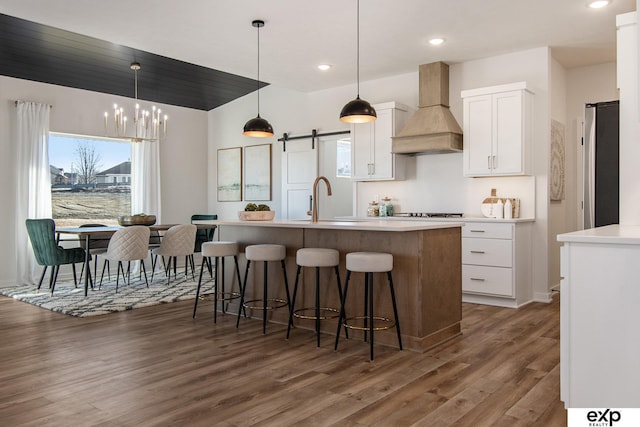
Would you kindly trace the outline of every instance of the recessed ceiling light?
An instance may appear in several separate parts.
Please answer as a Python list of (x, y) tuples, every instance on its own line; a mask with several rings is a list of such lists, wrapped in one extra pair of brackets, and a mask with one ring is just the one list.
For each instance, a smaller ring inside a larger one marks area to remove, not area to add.
[(597, 0), (589, 3), (589, 7), (592, 8), (597, 9), (602, 8), (610, 4), (610, 0)]
[(332, 66), (329, 64), (321, 64), (317, 66), (318, 69), (322, 71), (326, 71), (330, 69)]
[(442, 38), (432, 38), (434, 39), (430, 39), (429, 42), (432, 45), (436, 45), (434, 46), (440, 45), (444, 43), (444, 39)]

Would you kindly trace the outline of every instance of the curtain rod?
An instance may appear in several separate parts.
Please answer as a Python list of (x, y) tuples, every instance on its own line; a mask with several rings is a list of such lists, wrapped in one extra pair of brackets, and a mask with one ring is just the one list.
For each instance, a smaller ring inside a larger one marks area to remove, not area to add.
[(311, 135), (305, 135), (290, 137), (287, 133), (283, 133), (283, 137), (276, 140), (283, 142), (283, 152), (287, 151), (286, 150), (286, 142), (288, 141), (295, 140), (312, 138), (312, 149), (315, 149), (315, 138), (320, 137), (337, 135), (350, 134), (349, 130), (342, 131), (338, 131), (322, 133), (317, 133), (317, 129), (313, 129)]
[[(34, 101), (29, 101), (19, 100), (15, 100), (14, 103), (15, 106), (17, 106), (19, 102), (36, 102)], [(53, 108), (53, 105), (49, 104), (48, 103), (49, 108)]]

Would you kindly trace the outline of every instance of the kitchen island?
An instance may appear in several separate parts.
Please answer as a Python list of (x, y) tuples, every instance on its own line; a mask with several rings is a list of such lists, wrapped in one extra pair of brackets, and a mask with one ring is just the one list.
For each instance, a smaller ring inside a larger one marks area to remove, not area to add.
[[(218, 226), (218, 239), (239, 242), (241, 252), (247, 245), (266, 243), (286, 245), (287, 251), (287, 273), (291, 290), (295, 279), (297, 250), (306, 247), (321, 247), (337, 249), (340, 253), (340, 271), (342, 282), (346, 276), (344, 261), (347, 253), (358, 251), (375, 251), (391, 253), (394, 257), (393, 275), (403, 342), (405, 348), (421, 352), (460, 334), (461, 308), (461, 228), (464, 224), (457, 222), (387, 221), (320, 221), (315, 223), (303, 220), (247, 221), (232, 220), (210, 221)], [(321, 294), (321, 306), (338, 308), (340, 304), (335, 288), (335, 275), (329, 268), (321, 270)], [(353, 273), (346, 307), (347, 317), (361, 313), (363, 300), (363, 274)], [(303, 269), (295, 307), (312, 307), (314, 303), (314, 290), (315, 276), (312, 269)], [(375, 314), (391, 317), (392, 309), (386, 278), (375, 276)], [(261, 296), (263, 267), (261, 262), (251, 268), (247, 288), (248, 298)], [(270, 290), (278, 289), (278, 294), (269, 297), (285, 298), (281, 268), (269, 267)], [(376, 332), (376, 342), (396, 346), (397, 342), (394, 329)], [(270, 311), (271, 321), (286, 324), (288, 314), (285, 309)], [(324, 321), (322, 331), (335, 335), (336, 321)], [(296, 327), (312, 329), (314, 322), (296, 321)], [(260, 316), (260, 311), (251, 315)], [(231, 285), (229, 276), (227, 287)]]
[(566, 408), (634, 408), (640, 406), (640, 345), (635, 328), (640, 322), (640, 312), (637, 306), (640, 299), (640, 287), (637, 280), (640, 275), (640, 226), (609, 225), (558, 235), (556, 239), (564, 244), (561, 249), (560, 328), (560, 397)]

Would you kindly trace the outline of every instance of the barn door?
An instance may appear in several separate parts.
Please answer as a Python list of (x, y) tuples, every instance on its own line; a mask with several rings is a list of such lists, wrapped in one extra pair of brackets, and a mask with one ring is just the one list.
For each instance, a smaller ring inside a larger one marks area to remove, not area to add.
[(282, 219), (310, 219), (306, 212), (311, 209), (310, 201), (312, 194), (312, 186), (315, 179), (318, 175), (318, 143), (315, 144), (315, 149), (311, 149), (311, 138), (307, 140), (300, 140), (286, 145), (286, 150), (283, 154), (282, 159)]

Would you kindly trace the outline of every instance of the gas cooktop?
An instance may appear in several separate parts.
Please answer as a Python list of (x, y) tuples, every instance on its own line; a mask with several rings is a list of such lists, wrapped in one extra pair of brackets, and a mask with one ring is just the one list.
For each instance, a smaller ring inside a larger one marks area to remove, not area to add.
[(421, 212), (410, 212), (406, 213), (400, 213), (394, 214), (394, 216), (403, 217), (413, 217), (434, 218), (461, 218), (465, 215), (462, 213), (445, 213), (439, 212), (441, 213)]

